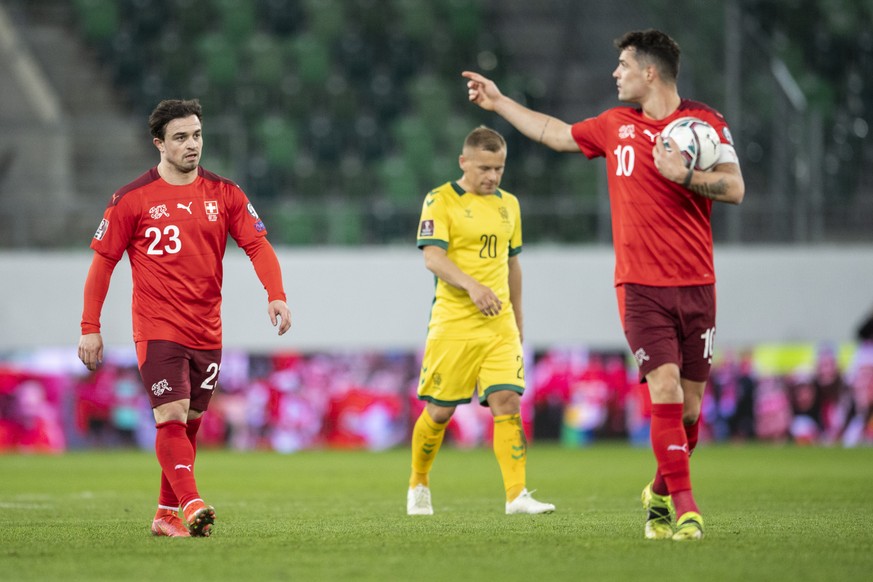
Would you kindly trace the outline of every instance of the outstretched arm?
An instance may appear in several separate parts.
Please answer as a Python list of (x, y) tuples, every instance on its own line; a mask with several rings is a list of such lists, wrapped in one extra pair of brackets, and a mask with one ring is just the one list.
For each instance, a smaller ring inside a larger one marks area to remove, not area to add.
[(563, 152), (579, 152), (579, 148), (572, 136), (570, 125), (556, 118), (530, 109), (502, 94), (494, 82), (475, 72), (465, 71), (461, 75), (467, 79), (468, 99), (487, 111), (493, 111), (505, 119), (529, 139), (539, 142), (556, 151)]

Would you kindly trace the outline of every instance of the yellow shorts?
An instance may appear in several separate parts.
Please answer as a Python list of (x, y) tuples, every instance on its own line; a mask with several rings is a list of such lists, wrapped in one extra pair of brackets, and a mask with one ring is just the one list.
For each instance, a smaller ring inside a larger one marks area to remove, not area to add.
[(525, 387), (523, 350), (518, 335), (466, 339), (428, 339), (425, 346), (417, 398), (442, 406), (454, 406), (471, 402), (474, 393), (478, 392), (479, 404), (486, 406), (488, 396), (493, 392), (507, 390), (522, 394)]

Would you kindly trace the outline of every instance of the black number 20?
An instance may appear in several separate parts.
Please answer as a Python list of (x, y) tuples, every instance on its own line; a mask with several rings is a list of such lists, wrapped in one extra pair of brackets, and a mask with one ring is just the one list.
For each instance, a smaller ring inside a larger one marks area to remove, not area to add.
[(482, 247), (480, 250), (480, 258), (497, 258), (497, 235), (482, 234), (480, 239), (483, 243)]

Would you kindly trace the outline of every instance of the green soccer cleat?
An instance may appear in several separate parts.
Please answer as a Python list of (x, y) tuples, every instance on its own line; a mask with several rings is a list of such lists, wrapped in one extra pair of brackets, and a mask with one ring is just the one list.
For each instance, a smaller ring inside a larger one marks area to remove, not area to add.
[(656, 540), (673, 538), (674, 532), (672, 524), (673, 514), (672, 502), (669, 495), (664, 496), (655, 493), (652, 488), (652, 481), (643, 490), (641, 496), (642, 505), (647, 514), (644, 532), (646, 539)]
[(685, 512), (678, 520), (676, 530), (672, 537), (673, 541), (691, 541), (703, 539), (703, 518), (698, 512)]

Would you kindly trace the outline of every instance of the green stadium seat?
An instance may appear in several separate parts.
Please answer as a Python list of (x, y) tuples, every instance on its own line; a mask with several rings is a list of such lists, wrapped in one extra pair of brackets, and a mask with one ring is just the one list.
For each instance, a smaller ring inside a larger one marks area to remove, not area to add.
[(251, 81), (266, 91), (275, 93), (279, 92), (285, 69), (284, 56), (276, 39), (273, 35), (259, 32), (252, 35), (246, 41), (244, 51), (248, 75)]
[(243, 44), (255, 32), (257, 23), (256, 2), (233, 0), (212, 0), (218, 14), (218, 20), (220, 24), (220, 30), (226, 40), (237, 47)]
[(257, 138), (263, 148), (264, 154), (268, 163), (288, 174), (293, 171), (299, 144), (298, 130), (295, 124), (285, 116), (280, 114), (270, 114), (263, 117), (256, 129)]
[(200, 39), (197, 49), (201, 64), (205, 70), (207, 79), (210, 85), (210, 90), (225, 91), (234, 86), (238, 80), (239, 70), (239, 57), (235, 48), (222, 33), (213, 32)]
[(119, 4), (113, 0), (75, 0), (75, 8), (81, 23), (81, 27), (87, 41), (102, 49), (106, 49), (112, 38), (119, 29)]
[(321, 42), (311, 33), (307, 32), (291, 38), (283, 44), (283, 49), (289, 57), (295, 68), (304, 90), (309, 91), (322, 91), (331, 69), (331, 55), (328, 47)]
[(401, 118), (396, 124), (394, 130), (395, 143), (406, 166), (422, 181), (431, 182), (432, 160), (436, 151), (433, 136), (424, 119), (425, 115), (408, 115)]
[(420, 186), (418, 174), (413, 170), (404, 158), (399, 155), (392, 155), (384, 159), (379, 165), (379, 176), (382, 185), (380, 189), (392, 203), (400, 206), (413, 205), (418, 206), (427, 190)]
[(329, 46), (339, 39), (346, 27), (345, 2), (338, 0), (304, 0), (304, 9), (307, 22), (307, 27), (319, 41)]

